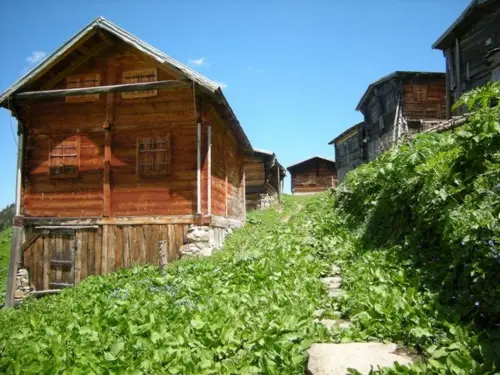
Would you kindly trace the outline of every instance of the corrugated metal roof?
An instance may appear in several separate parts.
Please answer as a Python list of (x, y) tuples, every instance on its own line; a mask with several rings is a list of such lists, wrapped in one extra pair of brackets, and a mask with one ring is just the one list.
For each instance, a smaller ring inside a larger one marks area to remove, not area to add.
[(303, 163), (317, 158), (320, 159), (333, 163), (335, 163), (335, 160), (322, 157), (323, 156), (314, 156), (309, 158), (308, 158), (291, 165), (287, 167), (287, 170), (291, 171), (289, 170)]

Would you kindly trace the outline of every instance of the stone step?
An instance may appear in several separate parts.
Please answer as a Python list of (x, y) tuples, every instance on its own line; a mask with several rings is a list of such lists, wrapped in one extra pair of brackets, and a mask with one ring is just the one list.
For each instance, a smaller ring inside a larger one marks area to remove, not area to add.
[(328, 329), (330, 329), (337, 326), (341, 329), (349, 329), (352, 325), (352, 323), (342, 319), (335, 319), (337, 320), (331, 319), (323, 319), (319, 322), (323, 325)]
[(346, 292), (340, 289), (336, 288), (329, 288), (328, 293), (329, 297), (334, 298), (339, 298), (345, 295), (346, 293)]
[(372, 365), (375, 370), (378, 366), (382, 367), (392, 367), (395, 361), (402, 365), (407, 365), (413, 362), (411, 358), (393, 353), (397, 350), (397, 345), (392, 343), (388, 344), (378, 343), (359, 343), (327, 344), (313, 344), (308, 352), (308, 361), (306, 375), (343, 375), (347, 374), (348, 368), (353, 368), (364, 374), (369, 374)]
[(331, 267), (331, 275), (335, 276), (336, 275), (340, 275), (341, 273), (341, 269), (338, 265), (334, 264)]
[(340, 287), (342, 283), (342, 278), (339, 276), (336, 276), (332, 277), (326, 277), (321, 279), (322, 282), (329, 288), (340, 288)]

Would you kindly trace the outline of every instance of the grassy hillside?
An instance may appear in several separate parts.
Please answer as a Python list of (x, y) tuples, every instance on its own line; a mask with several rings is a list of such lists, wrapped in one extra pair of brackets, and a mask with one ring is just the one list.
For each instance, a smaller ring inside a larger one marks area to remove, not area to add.
[(12, 232), (11, 228), (7, 228), (0, 232), (0, 303), (3, 303), (5, 293), (6, 281), (8, 273), (9, 260), (11, 239), (12, 239)]
[[(305, 199), (285, 197), (284, 209), (249, 214), (247, 226), (233, 234), (222, 251), (210, 258), (173, 262), (163, 274), (153, 266), (121, 271), (104, 277), (90, 277), (77, 287), (58, 295), (27, 303), (19, 310), (0, 311), (0, 373), (146, 374), (304, 374), (307, 348), (314, 342), (393, 341), (418, 355), (418, 361), (410, 367), (396, 366), (390, 369), (374, 370), (372, 374), (498, 374), (500, 369), (500, 256), (500, 118), (499, 114), (500, 84), (479, 90), (466, 97), (469, 107), (477, 110), (466, 126), (451, 133), (422, 135), (387, 152), (374, 162), (358, 168), (331, 196), (327, 194)], [(320, 280), (336, 262), (341, 266), (346, 296), (338, 300), (330, 299)], [(332, 316), (336, 310), (353, 322), (353, 328), (328, 332), (315, 318)]]

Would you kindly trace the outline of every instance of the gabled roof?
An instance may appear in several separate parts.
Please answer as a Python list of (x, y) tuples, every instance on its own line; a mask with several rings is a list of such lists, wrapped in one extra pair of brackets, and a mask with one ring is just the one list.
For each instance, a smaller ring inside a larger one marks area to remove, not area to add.
[(356, 124), (350, 127), (343, 132), (335, 138), (328, 143), (330, 145), (334, 144), (338, 140), (345, 136), (352, 131), (357, 128), (362, 126), (364, 123), (364, 121), (361, 122)]
[(155, 60), (159, 63), (167, 66), (171, 69), (178, 72), (210, 93), (227, 109), (234, 122), (234, 130), (241, 139), (246, 148), (253, 150), (247, 137), (223, 94), (219, 84), (207, 78), (183, 64), (136, 37), (103, 17), (98, 17), (82, 29), (33, 69), (8, 88), (0, 97), (0, 106), (4, 106), (8, 97), (18, 92), (21, 92), (23, 87), (33, 81), (46, 71), (60, 58), (69, 50), (76, 46), (81, 40), (97, 29), (108, 32), (120, 40), (133, 47)]
[(286, 176), (286, 170), (279, 162), (275, 153), (271, 151), (262, 149), (254, 148), (254, 155), (261, 156), (272, 159), (272, 162), (276, 164), (280, 170), (280, 177), (283, 178)]
[(428, 72), (406, 71), (396, 71), (391, 73), (370, 84), (367, 89), (363, 95), (356, 108), (357, 111), (359, 111), (361, 107), (371, 93), (374, 88), (387, 81), (393, 78), (399, 77), (400, 78), (412, 76), (440, 77), (444, 78), (446, 73), (436, 72)]
[(297, 167), (302, 164), (315, 159), (319, 159), (335, 164), (335, 160), (330, 159), (319, 156), (314, 156), (309, 158), (298, 162), (294, 164), (287, 167), (287, 169), (290, 173), (291, 171), (291, 170)]
[(450, 27), (436, 40), (432, 46), (433, 49), (439, 49), (443, 50), (447, 48), (451, 43), (454, 43), (455, 39), (461, 32), (468, 27), (469, 22), (474, 22), (474, 20), (481, 16), (481, 10), (497, 2), (498, 4), (498, 0), (472, 0), (471, 2)]

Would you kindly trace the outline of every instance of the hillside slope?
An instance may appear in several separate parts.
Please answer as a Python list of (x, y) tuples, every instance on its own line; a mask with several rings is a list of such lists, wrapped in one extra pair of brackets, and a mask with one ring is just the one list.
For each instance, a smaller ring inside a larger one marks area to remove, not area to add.
[[(371, 372), (387, 374), (497, 374), (500, 368), (500, 291), (499, 287), (500, 199), (500, 85), (485, 87), (466, 97), (469, 106), (478, 110), (465, 126), (450, 133), (422, 135), (391, 150), (372, 163), (358, 167), (335, 192), (310, 198), (285, 197), (284, 209), (250, 213), (246, 226), (232, 235), (223, 250), (210, 258), (173, 262), (163, 274), (154, 267), (142, 267), (87, 279), (77, 287), (58, 295), (27, 303), (19, 310), (0, 311), (0, 373), (145, 374), (304, 374), (307, 350), (313, 342), (392, 341), (416, 355), (418, 361), (410, 367), (399, 366)], [(339, 299), (329, 298), (320, 278), (329, 272), (333, 262), (341, 266), (345, 295)], [(329, 331), (318, 322), (318, 318), (332, 317), (337, 312), (353, 323), (350, 329)]]
[(0, 232), (0, 304), (2, 304), (4, 299), (5, 293), (6, 282), (8, 274), (8, 270), (10, 253), (10, 247), (12, 236), (12, 228), (6, 228)]

